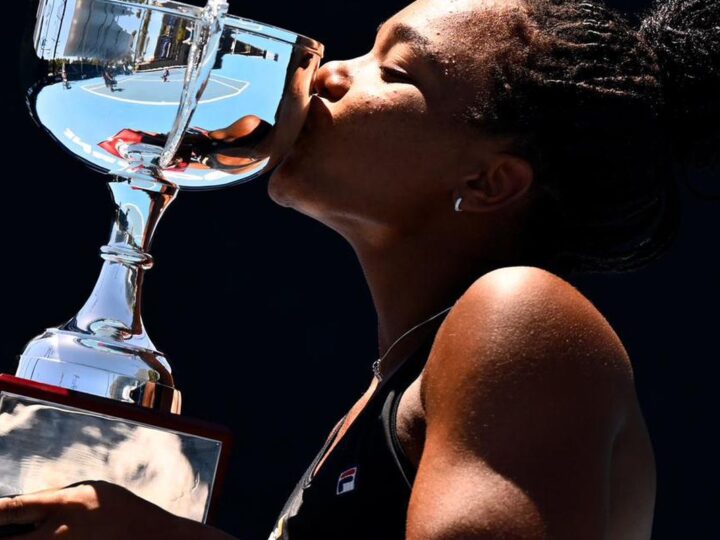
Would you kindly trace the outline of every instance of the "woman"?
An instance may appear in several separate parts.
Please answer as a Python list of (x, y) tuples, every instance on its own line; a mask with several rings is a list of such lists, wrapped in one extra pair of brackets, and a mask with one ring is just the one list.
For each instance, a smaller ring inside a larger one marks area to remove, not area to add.
[[(313, 217), (342, 234), (354, 247), (369, 283), (378, 315), (380, 360), (367, 392), (337, 425), (281, 512), (270, 538), (547, 539), (649, 539), (655, 492), (654, 458), (634, 389), (631, 366), (624, 347), (603, 316), (561, 276), (574, 272), (632, 270), (657, 258), (670, 244), (677, 224), (676, 173), (683, 167), (716, 159), (720, 52), (720, 8), (714, 0), (667, 0), (636, 30), (596, 2), (547, 0), (418, 0), (382, 24), (371, 52), (351, 61), (327, 63), (319, 72), (309, 118), (297, 144), (269, 181), (272, 200)], [(177, 518), (110, 484), (90, 483), (0, 501), (0, 523), (33, 524), (38, 528), (23, 538), (230, 538), (220, 531)]]

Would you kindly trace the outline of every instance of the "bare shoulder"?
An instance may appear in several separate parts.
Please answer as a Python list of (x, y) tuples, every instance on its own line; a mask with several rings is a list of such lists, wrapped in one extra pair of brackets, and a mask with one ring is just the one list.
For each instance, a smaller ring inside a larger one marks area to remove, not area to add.
[[(593, 304), (568, 282), (541, 268), (518, 266), (499, 269), (481, 276), (460, 298), (439, 329), (422, 376), (420, 390), (426, 425), (426, 438), (408, 513), (409, 538), (485, 538), (483, 531), (515, 538), (604, 538), (605, 532), (623, 530), (617, 538), (645, 538), (652, 518), (653, 472), (651, 464), (639, 478), (635, 464), (651, 461), (648, 439), (637, 403), (630, 360), (617, 334)], [(617, 443), (630, 432), (632, 440), (619, 456)], [(629, 507), (638, 510), (635, 516), (621, 515), (616, 509)], [(625, 485), (641, 486), (635, 493), (623, 491)], [(436, 510), (438, 499), (446, 500), (441, 513)], [(612, 478), (624, 475), (624, 482), (614, 482)]]
[(516, 370), (531, 370), (546, 381), (554, 372), (579, 375), (572, 384), (596, 384), (598, 376), (611, 378), (628, 392), (633, 385), (633, 372), (629, 356), (619, 337), (607, 320), (586, 296), (566, 280), (544, 269), (528, 266), (514, 266), (497, 269), (482, 276), (472, 284), (454, 306), (438, 332), (423, 377), (422, 398), (434, 380), (447, 377), (432, 377), (448, 370), (480, 370), (486, 373), (517, 375)]

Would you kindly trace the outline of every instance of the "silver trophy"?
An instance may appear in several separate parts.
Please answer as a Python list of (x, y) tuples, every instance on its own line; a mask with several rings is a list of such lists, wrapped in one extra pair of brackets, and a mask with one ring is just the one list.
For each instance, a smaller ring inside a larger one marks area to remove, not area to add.
[(206, 521), (228, 440), (222, 429), (179, 418), (181, 401), (167, 360), (148, 337), (140, 312), (143, 275), (154, 263), (148, 251), (157, 223), (180, 189), (197, 190), (220, 188), (251, 180), (279, 163), (300, 133), (311, 98), (311, 87), (324, 47), (312, 39), (265, 24), (227, 14), (228, 5), (221, 0), (210, 0), (204, 8), (163, 0), (40, 0), (32, 42), (44, 75), (26, 93), (33, 117), (59, 144), (97, 171), (110, 175), (109, 185), (116, 208), (109, 243), (100, 249), (104, 262), (93, 292), (77, 314), (60, 327), (50, 328), (29, 342), (20, 357), (16, 377), (0, 376), (0, 497), (95, 478), (119, 483), (179, 515)]

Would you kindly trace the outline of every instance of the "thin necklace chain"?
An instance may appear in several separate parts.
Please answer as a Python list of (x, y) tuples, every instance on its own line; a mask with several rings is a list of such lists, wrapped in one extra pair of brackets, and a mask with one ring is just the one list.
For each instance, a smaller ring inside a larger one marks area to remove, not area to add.
[(434, 315), (418, 324), (406, 332), (393, 342), (384, 354), (373, 363), (372, 368), (376, 377), (381, 381), (382, 377), (380, 373), (380, 367), (383, 360), (387, 357), (390, 352), (402, 339), (420, 327), (428, 323), (451, 310), (453, 306), (451, 306)]

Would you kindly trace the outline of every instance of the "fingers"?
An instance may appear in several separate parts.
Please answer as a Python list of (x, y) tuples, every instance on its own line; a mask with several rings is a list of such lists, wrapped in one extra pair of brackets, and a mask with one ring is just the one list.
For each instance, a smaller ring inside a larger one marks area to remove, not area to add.
[(57, 490), (46, 490), (36, 493), (0, 499), (0, 527), (7, 525), (18, 525), (39, 523), (46, 520), (55, 508), (59, 497)]
[(41, 507), (26, 504), (21, 495), (16, 497), (0, 499), (0, 527), (8, 525), (27, 524), (32, 524), (43, 519), (46, 515), (46, 510)]

